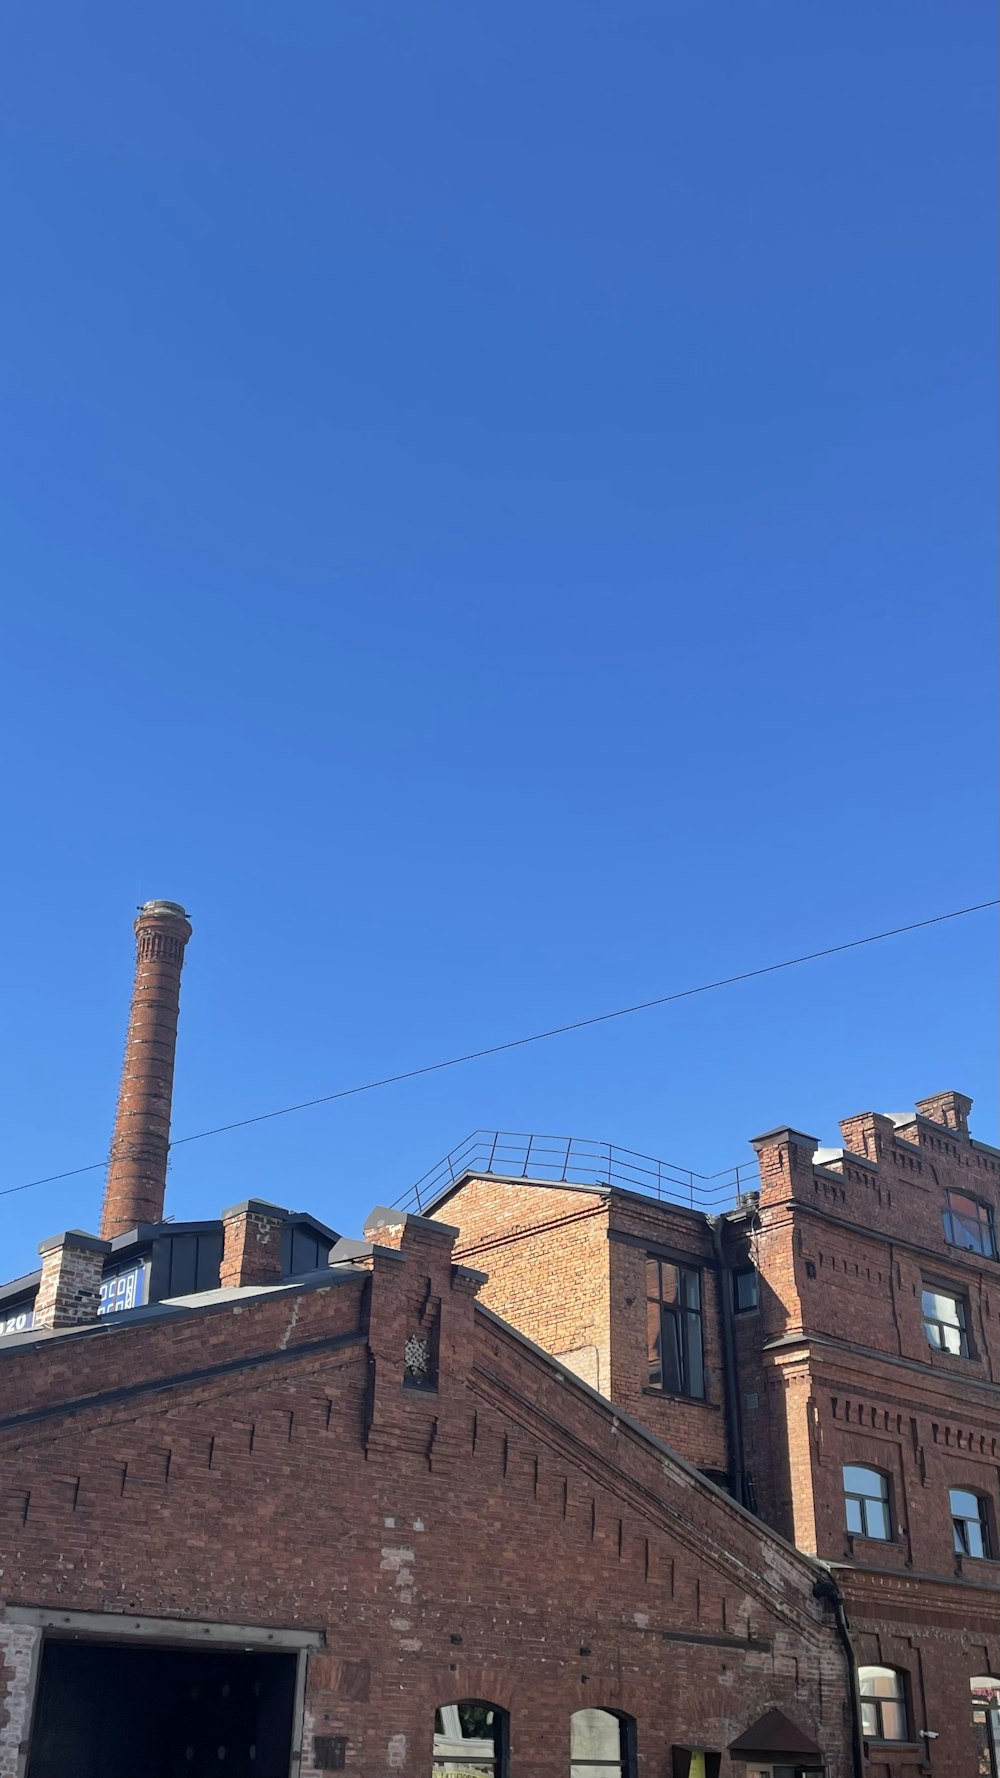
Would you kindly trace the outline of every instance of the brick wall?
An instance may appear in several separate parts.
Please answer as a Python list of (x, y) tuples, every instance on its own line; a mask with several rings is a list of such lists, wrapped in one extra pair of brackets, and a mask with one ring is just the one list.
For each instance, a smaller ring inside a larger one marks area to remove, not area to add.
[[(511, 1711), (511, 1778), (566, 1778), (569, 1714), (583, 1705), (616, 1707), (636, 1716), (644, 1772), (669, 1774), (671, 1744), (722, 1746), (774, 1703), (827, 1749), (831, 1778), (846, 1778), (846, 1689), (842, 1657), (804, 1560), (529, 1349), (492, 1313), (474, 1306), (477, 1276), (450, 1263), (448, 1240), (417, 1227), (338, 1284), (268, 1293), (183, 1316), (128, 1322), (9, 1350), (0, 1357), (0, 1490), (6, 1603), (314, 1629), (325, 1643), (309, 1660), (303, 1774), (314, 1778), (313, 1737), (345, 1734), (351, 1771), (428, 1775), (435, 1706), (465, 1696), (486, 1697)], [(438, 1370), (432, 1386), (408, 1386), (403, 1351), (409, 1337), (432, 1324), (438, 1328)]]
[[(873, 1749), (868, 1769), (880, 1777), (927, 1770), (922, 1729), (935, 1732), (931, 1762), (937, 1778), (965, 1778), (976, 1769), (969, 1692), (970, 1675), (1000, 1671), (1000, 1562), (955, 1556), (949, 1490), (957, 1487), (987, 1498), (994, 1528), (1000, 1514), (1000, 1266), (948, 1243), (942, 1216), (949, 1188), (997, 1207), (998, 1158), (969, 1139), (966, 1126), (946, 1127), (920, 1115), (904, 1126), (867, 1112), (840, 1125), (847, 1151), (815, 1162), (811, 1140), (784, 1130), (760, 1141), (763, 1194), (746, 1236), (761, 1271), (760, 1327), (739, 1332), (741, 1392), (758, 1400), (744, 1415), (745, 1449), (759, 1471), (758, 1494), (763, 1514), (800, 1545), (833, 1563), (846, 1598), (860, 1663), (895, 1666), (905, 1674), (913, 1740), (905, 1749)], [(843, 1467), (848, 1464), (879, 1470), (889, 1479), (892, 1540), (851, 1535), (846, 1526)], [(920, 1299), (925, 1282), (949, 1290), (965, 1301), (969, 1356), (937, 1352), (928, 1343)]]
[(460, 1228), (455, 1254), (489, 1274), (480, 1299), (604, 1395), (611, 1395), (610, 1288), (608, 1261), (608, 1195), (485, 1178), (468, 1180), (433, 1213)]
[[(458, 1253), (489, 1273), (480, 1299), (700, 1467), (722, 1474), (728, 1467), (718, 1290), (710, 1231), (704, 1217), (675, 1206), (612, 1191), (603, 1194), (488, 1178), (465, 1181), (434, 1213), (460, 1227)], [(650, 1389), (647, 1344), (645, 1260), (649, 1251), (673, 1256), (701, 1272), (706, 1392), (704, 1402)]]
[[(612, 1198), (610, 1264), (612, 1395), (616, 1403), (640, 1420), (697, 1466), (722, 1474), (730, 1467), (726, 1430), (719, 1294), (710, 1232), (704, 1217), (652, 1200), (647, 1204), (617, 1194)], [(699, 1271), (701, 1284), (705, 1388), (704, 1401), (671, 1394), (649, 1387), (646, 1312), (646, 1255), (660, 1252)]]

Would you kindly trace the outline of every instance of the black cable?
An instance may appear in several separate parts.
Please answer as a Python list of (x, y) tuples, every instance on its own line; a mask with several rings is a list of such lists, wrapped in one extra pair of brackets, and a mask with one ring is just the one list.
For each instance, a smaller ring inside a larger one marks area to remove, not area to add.
[[(678, 991), (504, 1042), (344, 1089), (306, 1101), (218, 1126), (171, 1141), (172, 1148), (243, 1128), (440, 1071), (650, 1009), (740, 983), (965, 916), (1000, 905), (1000, 897), (987, 901), (842, 943), (693, 987)], [(108, 1159), (1, 1190), (0, 1196), (12, 1195), (39, 1186), (104, 1168), (108, 1165)]]

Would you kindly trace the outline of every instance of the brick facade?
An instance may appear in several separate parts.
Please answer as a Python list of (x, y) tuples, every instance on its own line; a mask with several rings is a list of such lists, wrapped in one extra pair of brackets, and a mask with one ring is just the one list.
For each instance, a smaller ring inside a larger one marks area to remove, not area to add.
[[(0, 1738), (1, 1778), (14, 1778), (30, 1735), (32, 1676), (38, 1641), (86, 1612), (129, 1630), (195, 1623), (310, 1633), (300, 1736), (303, 1778), (317, 1778), (319, 1749), (342, 1737), (347, 1770), (429, 1777), (435, 1706), (463, 1697), (485, 1698), (510, 1711), (510, 1778), (567, 1778), (570, 1713), (585, 1706), (620, 1710), (635, 1718), (642, 1773), (670, 1778), (678, 1746), (723, 1749), (770, 1707), (777, 1707), (822, 1747), (830, 1778), (848, 1778), (849, 1712), (845, 1665), (811, 1564), (477, 1302), (483, 1273), (453, 1260), (454, 1228), (380, 1211), (368, 1227), (375, 1241), (354, 1260), (295, 1284), (207, 1297), (203, 1306), (119, 1317), (65, 1334), (7, 1340), (0, 1354), (0, 1501), (4, 1549), (0, 1645), (9, 1686)], [(430, 1353), (430, 1369), (412, 1366), (413, 1341)], [(746, 1771), (722, 1752), (722, 1773)]]
[[(588, 1194), (524, 1181), (465, 1179), (432, 1210), (460, 1226), (459, 1251), (491, 1272), (484, 1300), (543, 1345), (592, 1327), (602, 1360), (597, 1387), (710, 1475), (723, 1474), (780, 1534), (830, 1567), (846, 1598), (859, 1665), (896, 1668), (906, 1689), (907, 1740), (893, 1745), (870, 1739), (867, 1769), (882, 1778), (933, 1772), (937, 1778), (968, 1778), (980, 1769), (971, 1713), (969, 1678), (1000, 1673), (1000, 1266), (995, 1253), (971, 1252), (947, 1220), (950, 1191), (983, 1205), (983, 1227), (1000, 1225), (998, 1152), (970, 1138), (968, 1098), (950, 1091), (922, 1101), (911, 1118), (865, 1113), (842, 1122), (842, 1150), (819, 1150), (816, 1139), (786, 1128), (759, 1139), (760, 1196), (721, 1221), (722, 1265), (707, 1217), (612, 1187)], [(701, 1269), (704, 1325), (705, 1399), (683, 1399), (649, 1387), (643, 1272), (646, 1256), (659, 1252)], [(886, 1477), (891, 1538), (857, 1536), (847, 1529), (844, 1465), (860, 1466)], [(927, 1287), (962, 1303), (964, 1353), (930, 1345), (921, 1300)], [(989, 1555), (955, 1553), (950, 1499), (953, 1488), (982, 1500)], [(732, 1273), (750, 1265), (756, 1271), (757, 1303), (747, 1311), (735, 1305)], [(735, 1387), (726, 1390), (724, 1295), (730, 1306)]]

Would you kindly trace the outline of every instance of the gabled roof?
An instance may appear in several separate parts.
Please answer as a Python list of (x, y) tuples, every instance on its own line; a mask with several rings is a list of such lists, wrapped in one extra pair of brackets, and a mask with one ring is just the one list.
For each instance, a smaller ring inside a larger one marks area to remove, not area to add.
[(730, 1744), (729, 1753), (746, 1758), (769, 1760), (773, 1755), (801, 1757), (822, 1761), (823, 1755), (820, 1748), (780, 1710), (773, 1707)]

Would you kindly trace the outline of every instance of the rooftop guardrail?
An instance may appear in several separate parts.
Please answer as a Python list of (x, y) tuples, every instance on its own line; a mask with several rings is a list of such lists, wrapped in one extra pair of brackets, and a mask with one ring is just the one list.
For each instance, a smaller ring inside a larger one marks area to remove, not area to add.
[(746, 1194), (759, 1189), (759, 1172), (753, 1160), (707, 1175), (609, 1142), (581, 1138), (498, 1131), (475, 1131), (420, 1178), (393, 1207), (419, 1213), (464, 1176), (471, 1174), (579, 1185), (617, 1187), (714, 1215), (735, 1208)]

